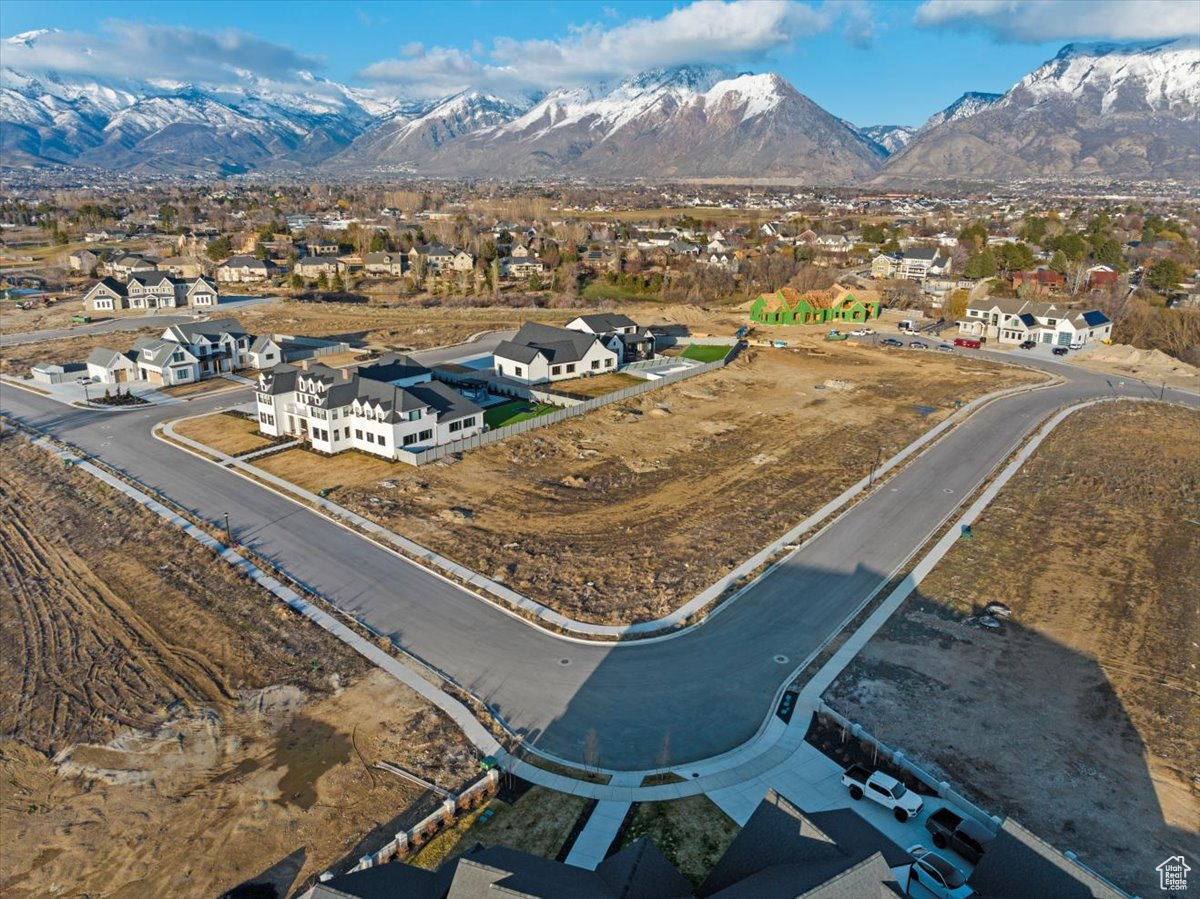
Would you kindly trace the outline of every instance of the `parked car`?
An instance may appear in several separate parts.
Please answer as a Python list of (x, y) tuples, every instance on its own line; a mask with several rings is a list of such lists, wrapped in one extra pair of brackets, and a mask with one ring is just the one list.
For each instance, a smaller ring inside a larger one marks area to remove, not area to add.
[(886, 338), (880, 341), (881, 345), (891, 347), (901, 347), (904, 345), (902, 341), (894, 338)]
[(89, 376), (81, 376), (76, 379), (77, 384), (85, 386), (93, 384), (94, 380)]
[(950, 849), (972, 864), (976, 864), (984, 853), (988, 844), (995, 839), (995, 833), (973, 818), (960, 815), (950, 808), (943, 808), (930, 815), (925, 824), (926, 828), (931, 834), (934, 845), (939, 849)]
[(1036, 341), (1032, 340), (1026, 340), (1019, 344), (1019, 348), (1025, 350), (1032, 350), (1037, 346)]
[(928, 344), (921, 341), (910, 341), (908, 345), (910, 348), (917, 349), (929, 349)]
[(1056, 346), (1052, 348), (1052, 354), (1058, 356), (1063, 356), (1067, 355), (1068, 351), (1068, 347), (1064, 346)]
[(1082, 349), (1085, 345), (1083, 341), (1079, 340), (1078, 341), (1074, 341), (1068, 346), (1072, 350), (1078, 350)]
[(974, 894), (974, 890), (966, 883), (966, 877), (956, 866), (940, 855), (919, 845), (908, 848), (909, 853), (915, 859), (910, 868), (910, 884), (914, 880), (934, 895), (943, 899), (966, 899)]
[(940, 351), (947, 351), (951, 352), (954, 350), (954, 346), (950, 344), (946, 343), (940, 343), (937, 348)]
[(954, 346), (975, 349), (979, 349), (982, 343), (981, 340), (974, 338), (960, 337), (954, 339)]
[(869, 336), (875, 334), (874, 330), (870, 328), (858, 328), (850, 331), (850, 335), (855, 336)]
[(878, 803), (892, 810), (897, 820), (903, 823), (920, 812), (923, 807), (923, 801), (921, 797), (907, 789), (903, 783), (891, 776), (879, 771), (872, 772), (861, 765), (854, 765), (844, 771), (842, 779), (843, 784), (849, 788), (851, 799), (858, 800), (866, 796)]

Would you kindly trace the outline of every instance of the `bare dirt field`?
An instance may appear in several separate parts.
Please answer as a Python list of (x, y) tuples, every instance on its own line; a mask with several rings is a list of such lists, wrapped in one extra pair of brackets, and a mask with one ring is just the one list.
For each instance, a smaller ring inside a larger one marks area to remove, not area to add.
[(553, 386), (554, 390), (586, 397), (598, 397), (644, 383), (642, 379), (622, 373), (607, 373), (588, 378), (577, 378), (556, 382)]
[[(915, 760), (945, 774), (987, 809), (1011, 815), (1060, 849), (1070, 849), (1102, 873), (1143, 896), (1159, 891), (1155, 866), (1170, 854), (1200, 855), (1200, 771), (1196, 749), (1200, 744), (1200, 525), (1200, 412), (1163, 406), (1125, 403), (1093, 407), (1072, 415), (1049, 437), (974, 526), (974, 541), (959, 543), (836, 682), (826, 697), (830, 704)], [(1013, 613), (998, 631), (963, 623), (990, 602), (1006, 603)]]
[(0, 775), (5, 785), (0, 805), (0, 894), (16, 899), (54, 894), (117, 897), (216, 895), (292, 856), (276, 880), (286, 888), (354, 852), (364, 833), (408, 813), (419, 820), (431, 802), (413, 785), (367, 766), (389, 760), (453, 790), (470, 779), (474, 765), (460, 733), (437, 711), (173, 529), (81, 471), (63, 468), (48, 454), (14, 435), (0, 439), (0, 689), (11, 701), (0, 705)]
[[(1194, 391), (1200, 388), (1200, 369), (1153, 349), (1140, 349), (1127, 345), (1116, 344), (1097, 348), (1070, 360), (1081, 367), (1145, 382), (1151, 393), (1162, 384)], [(1137, 390), (1126, 390), (1132, 395), (1146, 395)]]
[(159, 337), (163, 331), (163, 327), (157, 327), (125, 332), (110, 332), (0, 348), (0, 373), (17, 376), (27, 374), (34, 363), (43, 362), (59, 364), (84, 362), (94, 347), (99, 346), (109, 348), (119, 352), (125, 352), (131, 348), (135, 340), (141, 337)]
[[(785, 350), (752, 350), (722, 369), (467, 454), (455, 465), (368, 465), (355, 458), (350, 472), (302, 450), (289, 451), (298, 462), (292, 473), (286, 453), (264, 459), (263, 468), (312, 487), (314, 475), (326, 486), (340, 485), (332, 499), (573, 617), (604, 623), (657, 617), (678, 606), (866, 474), (878, 456), (884, 459), (953, 412), (953, 404), (1011, 384), (1040, 382), (1041, 374), (943, 354), (890, 353), (842, 344), (810, 343)], [(394, 486), (365, 482), (376, 470)]]

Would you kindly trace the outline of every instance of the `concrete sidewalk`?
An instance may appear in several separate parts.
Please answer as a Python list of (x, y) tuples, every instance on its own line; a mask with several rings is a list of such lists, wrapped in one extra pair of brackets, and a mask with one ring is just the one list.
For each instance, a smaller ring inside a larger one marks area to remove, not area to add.
[(604, 859), (616, 836), (631, 806), (632, 802), (624, 801), (604, 800), (597, 803), (583, 828), (578, 835), (565, 861), (568, 864), (594, 871)]

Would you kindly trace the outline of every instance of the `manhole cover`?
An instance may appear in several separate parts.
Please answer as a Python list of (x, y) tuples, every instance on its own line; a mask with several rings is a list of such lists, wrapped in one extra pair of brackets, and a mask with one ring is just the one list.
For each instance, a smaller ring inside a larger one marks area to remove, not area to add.
[(945, 488), (944, 489), (944, 493), (948, 494), (952, 494), (954, 492), (953, 489)]
[(786, 664), (789, 660), (788, 656), (782, 655), (774, 655), (774, 661), (779, 664)]
[(560, 665), (564, 665), (565, 666), (570, 664), (572, 662), (568, 659), (561, 659), (560, 661)]

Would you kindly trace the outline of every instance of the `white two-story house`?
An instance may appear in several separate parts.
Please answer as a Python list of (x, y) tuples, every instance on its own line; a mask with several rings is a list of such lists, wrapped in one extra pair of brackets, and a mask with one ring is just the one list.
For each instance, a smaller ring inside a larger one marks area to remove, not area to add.
[(105, 278), (92, 284), (84, 294), (84, 304), (89, 311), (102, 312), (130, 309), (146, 309), (192, 307), (215, 307), (219, 301), (219, 293), (215, 283), (203, 276), (190, 279), (178, 279), (164, 273), (153, 272), (131, 275), (126, 284), (111, 278)]
[(550, 382), (615, 371), (618, 364), (618, 355), (595, 335), (584, 331), (529, 322), (523, 325), (510, 340), (502, 341), (493, 352), (494, 368), (497, 375), (530, 385)]
[(619, 366), (637, 360), (651, 358), (654, 354), (655, 337), (648, 329), (642, 328), (633, 320), (627, 316), (617, 313), (596, 313), (577, 317), (566, 324), (566, 328), (596, 335), (610, 349), (616, 352)]
[(482, 408), (446, 385), (432, 380), (432, 372), (407, 357), (391, 355), (356, 370), (334, 369), (315, 362), (304, 367), (282, 364), (261, 373), (256, 398), (260, 431), (271, 436), (289, 435), (303, 438), (315, 449), (329, 454), (354, 449), (391, 459), (481, 433), (484, 425)]
[(1098, 309), (1073, 309), (1061, 304), (1029, 301), (1013, 298), (985, 298), (969, 304), (964, 317), (957, 322), (959, 335), (990, 339), (1002, 344), (1020, 344), (1028, 340), (1061, 346), (1077, 345), (1110, 339), (1113, 325), (1110, 319)]

